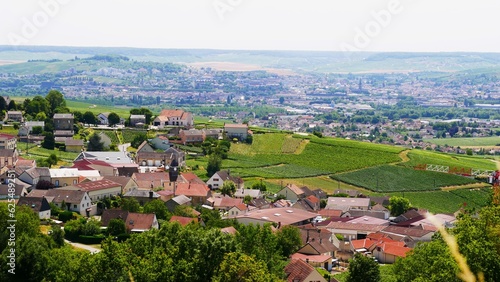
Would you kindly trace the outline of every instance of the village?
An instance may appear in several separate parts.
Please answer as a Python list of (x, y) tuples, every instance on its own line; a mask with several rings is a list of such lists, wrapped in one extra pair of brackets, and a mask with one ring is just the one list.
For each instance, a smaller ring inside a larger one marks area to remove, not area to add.
[[(240, 142), (248, 140), (252, 133), (247, 124), (225, 124), (223, 128), (213, 129), (195, 129), (193, 114), (182, 110), (165, 109), (151, 121), (155, 129), (169, 128), (177, 138), (162, 135), (143, 141), (132, 155), (124, 146), (118, 151), (88, 151), (82, 139), (73, 139), (74, 116), (70, 113), (54, 114), (53, 119), (55, 140), (65, 143), (65, 150), (79, 153), (70, 166), (57, 168), (41, 167), (33, 160), (23, 158), (16, 145), (18, 139), (30, 142), (41, 142), (40, 137), (30, 134), (36, 126), (44, 126), (43, 121), (24, 121), (21, 112), (9, 111), (6, 118), (22, 123), (18, 135), (0, 134), (0, 157), (1, 173), (0, 198), (8, 198), (11, 173), (15, 175), (15, 198), (18, 206), (27, 206), (37, 213), (42, 222), (52, 221), (64, 225), (60, 218), (51, 213), (56, 207), (59, 213), (70, 212), (78, 217), (99, 220), (102, 229), (106, 229), (114, 219), (123, 221), (127, 234), (131, 234), (161, 228), (156, 213), (134, 212), (109, 203), (118, 199), (136, 202), (143, 207), (153, 201), (162, 203), (173, 216), (168, 220), (178, 222), (182, 225), (193, 224), (205, 225), (200, 214), (205, 210), (218, 211), (222, 220), (234, 220), (240, 224), (272, 225), (273, 230), (278, 230), (284, 226), (296, 226), (300, 231), (303, 246), (290, 256), (291, 261), (284, 271), (291, 277), (296, 274), (298, 281), (326, 281), (315, 268), (322, 268), (331, 273), (346, 271), (349, 260), (356, 254), (367, 256), (381, 264), (393, 264), (397, 258), (405, 257), (408, 252), (420, 242), (428, 242), (439, 228), (426, 217), (426, 210), (412, 209), (396, 215), (389, 210), (389, 197), (367, 197), (355, 190), (338, 190), (330, 196), (320, 188), (284, 184), (281, 190), (274, 194), (247, 186), (242, 178), (228, 170), (217, 170), (206, 182), (186, 169), (186, 153), (176, 145), (200, 144), (208, 138), (216, 140), (227, 139)], [(452, 227), (456, 219), (454, 215), (438, 214), (434, 216), (444, 227)], [(131, 115), (128, 126), (144, 128), (146, 121), (144, 115)], [(174, 215), (179, 206), (190, 211), (190, 216)], [(230, 226), (221, 229), (222, 233), (235, 234), (236, 229)], [(107, 124), (106, 114), (101, 114), (97, 116), (103, 125)]]

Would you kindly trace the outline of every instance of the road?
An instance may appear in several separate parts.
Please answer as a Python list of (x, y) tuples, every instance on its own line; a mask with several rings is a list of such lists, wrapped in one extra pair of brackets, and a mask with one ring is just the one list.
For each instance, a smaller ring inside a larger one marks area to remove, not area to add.
[(65, 242), (77, 248), (84, 249), (88, 251), (92, 254), (94, 254), (100, 252), (101, 250), (84, 244), (76, 243), (69, 241), (65, 239)]

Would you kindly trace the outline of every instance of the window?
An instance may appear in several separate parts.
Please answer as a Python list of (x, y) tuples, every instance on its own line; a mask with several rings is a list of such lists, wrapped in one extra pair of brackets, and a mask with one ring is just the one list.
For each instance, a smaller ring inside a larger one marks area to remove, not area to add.
[(77, 180), (75, 180), (77, 179), (73, 180), (73, 184), (77, 184)]
[(89, 205), (89, 203), (87, 203), (87, 208)]
[(75, 210), (77, 207), (76, 203), (74, 206)]
[(83, 203), (82, 205), (82, 208), (85, 207)]
[(59, 185), (59, 180), (56, 180), (55, 182), (55, 186), (58, 187)]

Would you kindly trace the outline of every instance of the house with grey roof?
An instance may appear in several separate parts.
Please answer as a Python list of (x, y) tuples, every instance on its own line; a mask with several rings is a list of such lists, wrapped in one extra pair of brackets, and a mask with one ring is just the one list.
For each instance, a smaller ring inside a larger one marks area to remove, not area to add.
[(110, 164), (130, 164), (135, 162), (131, 159), (131, 158), (127, 152), (123, 152), (119, 151), (118, 152), (98, 151), (94, 151), (90, 152), (86, 151), (85, 152), (81, 152), (75, 159), (74, 161), (82, 160), (83, 159), (87, 159), (103, 161)]
[(217, 171), (206, 183), (209, 187), (210, 189), (214, 190), (222, 188), (224, 182), (227, 181), (231, 181), (235, 184), (237, 189), (243, 189), (244, 187), (244, 180), (241, 178), (237, 176), (231, 175), (230, 171), (228, 170), (224, 170), (220, 171)]
[(51, 214), (51, 209), (49, 204), (46, 198), (44, 197), (22, 197), (18, 200), (17, 205), (18, 207), (25, 206), (29, 207), (30, 208), (38, 215), (39, 219), (49, 219)]
[(138, 201), (140, 205), (143, 205), (151, 201), (156, 199), (160, 199), (160, 195), (152, 190), (148, 189), (140, 189), (134, 188), (129, 191), (123, 195), (123, 197), (128, 198), (134, 198)]
[(191, 199), (188, 197), (184, 195), (179, 195), (167, 201), (165, 204), (167, 208), (170, 212), (174, 212), (176, 207), (182, 205), (192, 206), (191, 205)]

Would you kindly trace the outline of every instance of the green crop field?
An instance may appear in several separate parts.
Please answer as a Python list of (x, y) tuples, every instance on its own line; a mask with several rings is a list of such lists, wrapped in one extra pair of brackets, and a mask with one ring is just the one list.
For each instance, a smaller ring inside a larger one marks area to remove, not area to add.
[(128, 143), (132, 142), (137, 135), (141, 134), (145, 134), (148, 132), (145, 130), (122, 130), (122, 134), (123, 140), (124, 143)]
[[(455, 212), (464, 205), (465, 202), (468, 208), (479, 208), (485, 206), (487, 203), (491, 192), (491, 188), (484, 188), (482, 189), (464, 189), (449, 191), (439, 191), (417, 192), (405, 192), (404, 197), (408, 198), (413, 207), (414, 206), (427, 209), (433, 213), (451, 213)], [(404, 195), (398, 192), (397, 196), (402, 196)]]
[[(254, 136), (254, 141), (252, 145), (242, 144), (231, 145), (229, 159), (223, 162), (224, 168), (246, 168), (240, 170), (246, 176), (270, 178), (296, 178), (316, 176), (360, 169), (378, 165), (401, 161), (398, 154), (402, 149), (400, 148), (346, 140), (338, 140), (330, 138), (311, 138), (300, 154), (282, 154), (283, 150), (292, 151), (291, 147), (297, 148), (304, 143), (295, 141), (286, 141), (289, 137), (285, 134), (258, 134)], [(291, 145), (287, 145), (287, 142), (295, 142)]]
[(442, 139), (444, 138), (432, 139), (426, 139), (423, 141), (443, 146), (445, 145), (457, 147), (482, 146), (495, 146), (500, 144), (500, 137), (495, 136), (493, 137), (489, 137), (467, 138), (448, 138)]
[(362, 187), (373, 191), (380, 192), (411, 191), (422, 191), (437, 190), (445, 186), (463, 185), (477, 182), (476, 180), (456, 175), (429, 171), (424, 171), (416, 170), (399, 166), (387, 165), (372, 167), (361, 170), (341, 174), (333, 175), (332, 178), (360, 187)]
[(422, 164), (427, 164), (440, 165), (454, 167), (469, 168), (489, 170), (496, 170), (496, 164), (491, 160), (486, 159), (478, 157), (464, 155), (448, 154), (434, 152), (430, 151), (418, 150), (412, 150), (407, 154), (411, 161), (404, 163), (404, 165), (413, 167)]
[(66, 103), (67, 103), (67, 107), (72, 111), (79, 111), (83, 113), (89, 111), (97, 115), (100, 113), (107, 112), (113, 112), (117, 113), (120, 117), (124, 118), (128, 118), (130, 115), (130, 109), (132, 108), (114, 106), (98, 105), (93, 104), (84, 102), (67, 100)]

